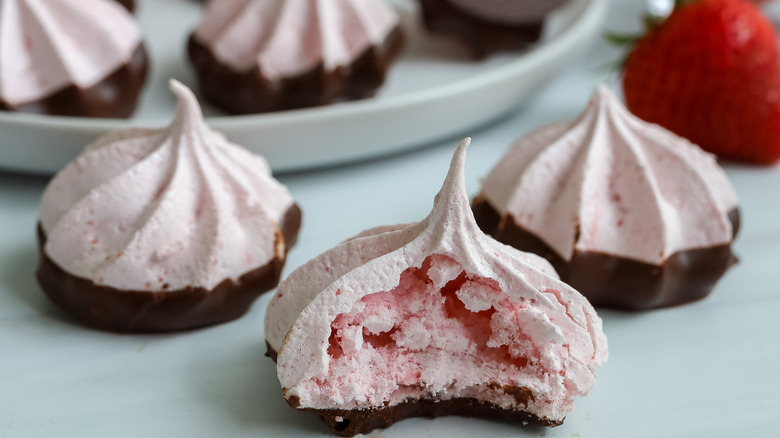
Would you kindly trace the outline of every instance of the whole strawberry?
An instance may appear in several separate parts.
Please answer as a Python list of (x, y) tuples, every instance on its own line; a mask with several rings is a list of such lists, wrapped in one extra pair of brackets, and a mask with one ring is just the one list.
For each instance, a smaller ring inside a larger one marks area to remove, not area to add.
[(701, 0), (678, 3), (671, 15), (638, 40), (626, 60), (623, 81), (626, 104), (633, 113), (645, 120), (659, 124), (721, 157), (758, 164), (771, 164), (780, 159), (780, 59), (775, 31), (772, 25), (753, 4), (745, 0)]

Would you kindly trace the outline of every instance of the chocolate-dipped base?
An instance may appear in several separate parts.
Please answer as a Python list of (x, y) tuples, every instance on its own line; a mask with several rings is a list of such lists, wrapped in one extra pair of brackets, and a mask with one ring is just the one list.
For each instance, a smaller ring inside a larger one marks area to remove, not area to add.
[[(521, 250), (537, 254), (547, 259), (554, 267), (563, 281), (569, 284), (585, 296), (593, 305), (628, 310), (645, 310), (682, 304), (701, 299), (708, 295), (716, 283), (736, 260), (732, 253), (730, 244), (680, 251), (672, 254), (661, 266), (601, 253), (575, 250), (570, 261), (566, 261), (542, 240), (516, 223), (511, 216), (502, 217), (482, 196), (473, 201), (473, 209), (476, 220), (482, 230), (502, 242)], [(739, 213), (737, 208), (728, 214), (733, 226), (733, 237), (738, 233), (740, 223)]]
[[(474, 58), (482, 59), (496, 52), (509, 51), (521, 51), (527, 49), (540, 39), (543, 27), (543, 20), (531, 20), (514, 24), (501, 23), (488, 20), (467, 12), (454, 5), (448, 0), (419, 0), (422, 11), (423, 23), (429, 31), (453, 37), (468, 46)], [(566, 0), (548, 0), (548, 6), (550, 11), (562, 4)]]
[[(532, 424), (544, 427), (560, 426), (564, 421), (554, 421), (541, 418), (527, 411), (505, 409), (491, 403), (472, 398), (458, 398), (445, 400), (427, 399), (410, 400), (393, 406), (385, 406), (367, 409), (344, 410), (338, 409), (322, 409), (300, 408), (300, 402), (295, 396), (286, 401), (293, 408), (317, 414), (335, 435), (347, 437), (368, 433), (376, 429), (386, 428), (397, 422), (408, 418), (421, 417), (433, 418), (445, 416), (463, 416), (497, 420), (523, 424)], [(494, 388), (500, 388), (514, 397), (518, 405), (526, 405), (534, 398), (529, 390), (521, 388), (507, 388), (494, 383)], [(270, 357), (276, 362), (278, 353), (266, 342), (267, 351), (266, 356)]]
[(192, 35), (188, 43), (188, 55), (197, 75), (201, 92), (208, 101), (231, 114), (248, 114), (302, 108), (371, 97), (384, 82), (388, 68), (398, 55), (403, 45), (403, 39), (400, 27), (396, 27), (381, 45), (371, 47), (362, 53), (351, 65), (326, 71), (322, 62), (311, 70), (296, 76), (274, 81), (264, 77), (259, 67), (245, 72), (238, 72), (219, 61), (209, 48)]
[(117, 69), (100, 82), (88, 88), (80, 88), (73, 84), (67, 86), (40, 100), (16, 105), (12, 105), (0, 99), (0, 110), (40, 114), (79, 117), (108, 118), (126, 118), (131, 116), (135, 109), (147, 75), (149, 61), (145, 48), (142, 43), (133, 54), (129, 62)]
[(293, 204), (285, 213), (278, 225), (284, 239), (286, 251), (288, 251), (297, 243), (297, 239), (302, 222), (302, 212), (300, 208), (297, 204)]
[[(520, 410), (510, 410), (499, 407), (491, 403), (471, 398), (457, 398), (445, 400), (427, 399), (411, 400), (392, 406), (358, 410), (316, 409), (302, 409), (317, 414), (326, 424), (333, 434), (346, 437), (368, 433), (376, 429), (386, 428), (397, 422), (408, 418), (421, 417), (433, 418), (445, 416), (457, 416), (472, 417), (498, 420), (521, 424), (533, 424), (538, 426), (549, 427), (557, 426), (563, 423), (541, 419), (528, 412)], [(293, 399), (287, 401), (290, 406), (295, 407), (297, 400)]]
[[(243, 275), (236, 280), (226, 279), (210, 290), (200, 287), (189, 287), (173, 291), (121, 290), (106, 286), (97, 285), (93, 281), (75, 276), (66, 272), (47, 256), (45, 249), (46, 236), (39, 223), (38, 229), (39, 263), (37, 278), (42, 289), (51, 300), (81, 323), (98, 329), (123, 333), (143, 333), (166, 332), (198, 328), (237, 319), (248, 311), (254, 301), (263, 293), (275, 287), (279, 282), (285, 258), (275, 258), (267, 264)], [(283, 238), (290, 235), (290, 243), (296, 240), (301, 221), (301, 213), (296, 204), (287, 211), (280, 227)]]

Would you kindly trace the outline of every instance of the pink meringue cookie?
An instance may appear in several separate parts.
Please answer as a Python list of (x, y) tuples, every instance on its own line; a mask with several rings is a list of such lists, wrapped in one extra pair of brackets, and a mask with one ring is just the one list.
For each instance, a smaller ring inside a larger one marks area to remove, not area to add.
[[(712, 155), (659, 126), (647, 123), (630, 114), (605, 86), (600, 86), (582, 116), (571, 122), (561, 122), (537, 130), (520, 139), (487, 176), (474, 205), (482, 229), (505, 243), (544, 255), (552, 262), (562, 277), (598, 305), (632, 308), (658, 307), (691, 300), (706, 295), (731, 262), (730, 246), (738, 224), (737, 196), (726, 175)], [(604, 255), (632, 262), (628, 270), (636, 270), (676, 264), (681, 256), (689, 258), (676, 270), (705, 269), (709, 272), (692, 274), (697, 278), (678, 279), (676, 274), (657, 272), (631, 286), (628, 278), (618, 284), (608, 284), (620, 272), (596, 274), (593, 263), (584, 268), (582, 258), (594, 254)], [(716, 254), (699, 254), (694, 261), (691, 252), (717, 247)], [(685, 288), (684, 297), (676, 294)]]
[(594, 384), (594, 372), (607, 357), (607, 346), (600, 319), (585, 298), (558, 279), (554, 271), (543, 259), (501, 244), (480, 232), (470, 210), (462, 174), (468, 140), (462, 142), (453, 158), (450, 170), (429, 216), (419, 223), (371, 229), (304, 264), (283, 282), (267, 307), (265, 330), (270, 355), (277, 358), (277, 369), (284, 395), (292, 407), (317, 412), (336, 434), (352, 436), (411, 416), (470, 415), (526, 421), (548, 426), (560, 424), (573, 406), (572, 396), (585, 395)]
[[(39, 278), (45, 291), (59, 304), (93, 325), (123, 331), (153, 331), (188, 328), (232, 319), (245, 312), (257, 296), (277, 284), (288, 246), (294, 242), (300, 223), (300, 212), (286, 188), (272, 178), (267, 162), (261, 157), (228, 142), (223, 135), (208, 128), (193, 93), (182, 84), (171, 80), (171, 88), (180, 100), (174, 123), (162, 130), (136, 129), (112, 133), (98, 139), (53, 179), (42, 196), (39, 223), (45, 242), (42, 255), (67, 276), (86, 281), (106, 293), (92, 293), (97, 301), (109, 296), (118, 296), (117, 301), (128, 295), (149, 300), (137, 312), (125, 311), (129, 316), (109, 316), (118, 305), (102, 303), (112, 308), (90, 309), (101, 317), (91, 321), (79, 313), (85, 299), (75, 291), (67, 291), (72, 299), (65, 299), (63, 289), (39, 272)], [(193, 295), (190, 309), (174, 304), (189, 295)]]
[(113, 0), (4, 0), (0, 5), (0, 102), (0, 109), (62, 115), (105, 117), (128, 117), (135, 107), (138, 96), (146, 76), (147, 60), (140, 29), (129, 12)]
[(384, 80), (385, 72), (401, 47), (399, 15), (382, 0), (226, 0), (218, 2), (211, 2), (202, 20), (191, 35), (189, 53), (205, 94), (214, 103), (231, 113), (249, 113), (294, 108), (328, 103), (335, 100), (368, 97)]

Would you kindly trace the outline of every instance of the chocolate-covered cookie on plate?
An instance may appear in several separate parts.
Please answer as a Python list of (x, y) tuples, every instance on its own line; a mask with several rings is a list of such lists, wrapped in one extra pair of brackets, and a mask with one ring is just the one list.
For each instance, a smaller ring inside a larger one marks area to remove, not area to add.
[(189, 39), (188, 52), (203, 94), (211, 103), (232, 114), (244, 114), (301, 108), (369, 97), (384, 83), (387, 70), (400, 51), (403, 41), (398, 13), (382, 0), (227, 0), (210, 2), (203, 18)]
[(140, 29), (130, 13), (113, 0), (2, 0), (0, 17), (0, 110), (53, 115), (110, 118), (126, 118), (134, 112), (147, 75), (148, 59)]

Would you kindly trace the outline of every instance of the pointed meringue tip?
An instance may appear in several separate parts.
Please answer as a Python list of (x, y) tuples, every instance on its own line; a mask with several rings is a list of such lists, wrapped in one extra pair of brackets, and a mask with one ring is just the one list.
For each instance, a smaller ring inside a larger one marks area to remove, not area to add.
[(597, 86), (590, 99), (588, 104), (588, 108), (599, 112), (606, 111), (616, 111), (620, 112), (622, 108), (625, 112), (627, 110), (620, 100), (610, 88), (607, 84), (602, 83)]
[(464, 171), (465, 165), (465, 157), (467, 149), (471, 143), (471, 138), (466, 136), (459, 144), (452, 158), (449, 172), (448, 179), (456, 177), (460, 174), (461, 178)]
[(611, 99), (614, 98), (614, 94), (606, 84), (602, 83), (598, 85), (591, 98), (591, 103), (595, 104), (599, 104)]
[(450, 173), (454, 170), (458, 170), (458, 173), (462, 173), (465, 166), (465, 157), (467, 148), (471, 145), (471, 138), (466, 136), (459, 144), (452, 158), (451, 162), (451, 166)]
[[(465, 197), (465, 161), (466, 151), (471, 142), (471, 138), (468, 137), (460, 142), (451, 160), (450, 166), (447, 175), (437, 198), (437, 201), (443, 196), (448, 198), (456, 195), (456, 193)], [(441, 199), (440, 202), (446, 202)]]
[(177, 119), (184, 117), (195, 117), (199, 119), (203, 118), (202, 112), (198, 101), (191, 89), (176, 79), (169, 79), (169, 88), (178, 97), (179, 103), (177, 113)]
[(594, 94), (601, 95), (608, 95), (612, 94), (611, 90), (608, 85), (604, 83), (600, 83), (597, 87), (596, 89), (596, 93)]
[(616, 94), (612, 90), (607, 84), (601, 83), (597, 87), (592, 96), (591, 101), (596, 103), (603, 104), (609, 102), (620, 102), (620, 100)]
[(177, 97), (182, 98), (189, 97), (195, 99), (193, 92), (185, 85), (181, 82), (175, 79), (169, 79), (169, 88)]
[(589, 103), (589, 108), (593, 108), (599, 112), (609, 112), (613, 113), (613, 116), (622, 117), (626, 117), (632, 120), (640, 121), (644, 123), (644, 121), (635, 116), (627, 107), (623, 99), (620, 98), (608, 85), (601, 83), (594, 92)]

